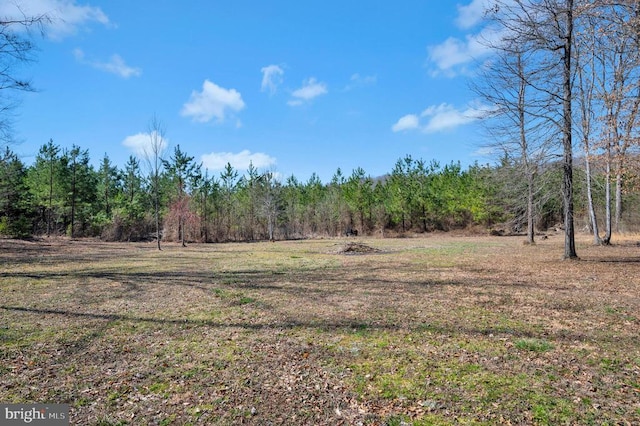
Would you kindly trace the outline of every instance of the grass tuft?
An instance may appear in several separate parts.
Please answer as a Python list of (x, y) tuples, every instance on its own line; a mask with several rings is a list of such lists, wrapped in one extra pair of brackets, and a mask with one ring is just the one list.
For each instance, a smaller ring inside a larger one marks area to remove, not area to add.
[(554, 346), (550, 342), (540, 339), (528, 338), (526, 339), (522, 339), (516, 340), (514, 344), (516, 348), (521, 350), (541, 353), (553, 350)]

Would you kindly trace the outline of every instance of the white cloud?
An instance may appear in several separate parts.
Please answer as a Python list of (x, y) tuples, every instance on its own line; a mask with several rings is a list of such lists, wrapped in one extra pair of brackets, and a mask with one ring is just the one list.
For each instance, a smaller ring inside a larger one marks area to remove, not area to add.
[(437, 106), (431, 106), (421, 113), (421, 117), (427, 117), (429, 121), (424, 125), (423, 130), (426, 133), (433, 133), (452, 129), (469, 123), (479, 118), (478, 111), (472, 108), (468, 108), (463, 111), (457, 109), (451, 105), (444, 103)]
[[(433, 76), (444, 75), (448, 77), (454, 77), (460, 74), (465, 74), (469, 73), (468, 65), (474, 61), (478, 61), (492, 53), (492, 46), (497, 45), (504, 36), (504, 30), (500, 30), (486, 20), (479, 30), (468, 34), (462, 38), (450, 37), (440, 44), (428, 46), (428, 62), (435, 67), (431, 70)], [(471, 0), (465, 5), (457, 5), (458, 14), (455, 20), (457, 27), (464, 30), (468, 30), (483, 23), (487, 11), (496, 9), (496, 0)], [(508, 6), (513, 0), (501, 0)]]
[[(139, 133), (134, 135), (126, 137), (122, 142), (122, 145), (131, 150), (134, 154), (140, 158), (144, 158), (147, 153), (151, 154), (150, 150), (152, 141), (152, 133)], [(168, 145), (168, 139), (160, 137), (159, 141), (160, 143), (160, 151), (164, 151)]]
[[(202, 92), (193, 91), (188, 102), (185, 103), (181, 111), (181, 115), (190, 117), (197, 122), (208, 122), (215, 118), (220, 123), (224, 122), (226, 117), (229, 112), (238, 112), (244, 108), (245, 104), (240, 93), (234, 89), (225, 89), (208, 80), (204, 80)], [(240, 126), (239, 121), (236, 121), (236, 126)]]
[(441, 44), (428, 47), (428, 60), (436, 66), (436, 70), (432, 74), (437, 75), (443, 74), (447, 76), (452, 77), (458, 74), (467, 72), (465, 66), (473, 61), (491, 54), (492, 51), (491, 46), (496, 44), (502, 37), (502, 33), (491, 27), (486, 27), (476, 34), (470, 34), (466, 36), (464, 40), (458, 38), (450, 37)]
[(261, 71), (263, 73), (263, 77), (261, 85), (261, 91), (263, 92), (267, 91), (272, 95), (276, 93), (278, 87), (283, 81), (284, 70), (280, 67), (276, 65), (269, 65), (262, 68)]
[(22, 18), (24, 15), (29, 16), (37, 16), (46, 15), (51, 19), (51, 23), (46, 26), (46, 33), (51, 39), (60, 40), (68, 36), (74, 35), (81, 28), (92, 22), (96, 22), (106, 25), (111, 25), (108, 16), (98, 7), (86, 5), (78, 5), (75, 0), (30, 0), (27, 2), (19, 2), (6, 1), (0, 2), (0, 17), (5, 18)]
[(491, 9), (491, 7), (495, 5), (495, 0), (473, 0), (467, 5), (458, 5), (458, 15), (456, 19), (456, 23), (459, 28), (468, 29), (478, 24), (484, 19), (486, 10)]
[(419, 128), (419, 118), (414, 114), (409, 114), (400, 118), (392, 127), (392, 132), (398, 132), (415, 129)]
[(267, 168), (276, 164), (276, 159), (264, 153), (252, 153), (248, 150), (244, 150), (238, 153), (224, 152), (218, 153), (214, 152), (202, 155), (201, 160), (204, 167), (210, 171), (223, 170), (226, 166), (229, 162), (235, 169), (243, 171), (248, 169), (250, 163), (258, 169)]
[(395, 132), (418, 129), (424, 133), (435, 133), (454, 129), (461, 126), (471, 123), (483, 118), (492, 108), (489, 106), (478, 103), (471, 104), (464, 110), (458, 109), (451, 105), (446, 103), (441, 103), (443, 104), (430, 106), (423, 111), (419, 117), (414, 114), (409, 114), (399, 119), (391, 129)]
[(93, 60), (86, 60), (84, 52), (80, 49), (74, 49), (73, 53), (77, 61), (81, 63), (86, 64), (94, 68), (117, 75), (126, 79), (132, 76), (140, 76), (142, 73), (142, 69), (135, 67), (131, 67), (127, 65), (122, 57), (116, 54), (111, 56), (108, 62), (104, 62)]
[(315, 78), (311, 77), (303, 82), (303, 86), (292, 93), (293, 99), (287, 102), (291, 106), (297, 106), (301, 105), (305, 102), (310, 101), (317, 97), (328, 93), (327, 86), (324, 82), (318, 82)]

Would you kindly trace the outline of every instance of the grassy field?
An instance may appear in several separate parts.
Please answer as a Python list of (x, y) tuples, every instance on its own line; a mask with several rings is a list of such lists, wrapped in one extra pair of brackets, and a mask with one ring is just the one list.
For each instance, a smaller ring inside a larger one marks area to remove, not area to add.
[[(640, 425), (640, 237), (625, 237), (610, 247), (592, 247), (587, 236), (578, 238), (579, 261), (562, 261), (562, 235), (552, 236), (534, 246), (522, 245), (522, 238), (433, 235), (417, 238), (395, 239), (347, 239), (179, 246), (166, 244), (160, 253), (150, 244), (115, 244), (92, 241), (47, 240), (35, 241), (0, 240), (0, 403), (69, 403), (72, 425), (254, 424), (259, 425), (454, 425), (536, 424), (541, 425)], [(348, 240), (366, 244), (346, 254)]]

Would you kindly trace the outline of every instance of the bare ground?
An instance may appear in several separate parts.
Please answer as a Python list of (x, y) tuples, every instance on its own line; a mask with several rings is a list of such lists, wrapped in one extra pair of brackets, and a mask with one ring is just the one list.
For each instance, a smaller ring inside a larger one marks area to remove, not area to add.
[(294, 241), (290, 242), (178, 246), (167, 244), (161, 253), (150, 244), (114, 244), (91, 241), (48, 240), (34, 241), (0, 240), (0, 401), (14, 403), (69, 403), (72, 425), (254, 424), (267, 425), (446, 424), (640, 424), (640, 249), (638, 236), (621, 237), (613, 247), (592, 247), (586, 237), (579, 239), (580, 261), (562, 261), (562, 236), (554, 236), (533, 246), (522, 245), (522, 238), (433, 235), (422, 238)]

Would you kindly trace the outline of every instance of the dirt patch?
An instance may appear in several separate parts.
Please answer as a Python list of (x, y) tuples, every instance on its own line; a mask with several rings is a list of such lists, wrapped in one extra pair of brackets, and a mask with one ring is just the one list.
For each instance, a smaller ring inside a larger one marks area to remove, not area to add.
[(363, 243), (353, 242), (349, 242), (344, 245), (338, 249), (337, 253), (340, 254), (352, 255), (363, 254), (381, 253), (381, 250), (375, 248), (370, 246)]

